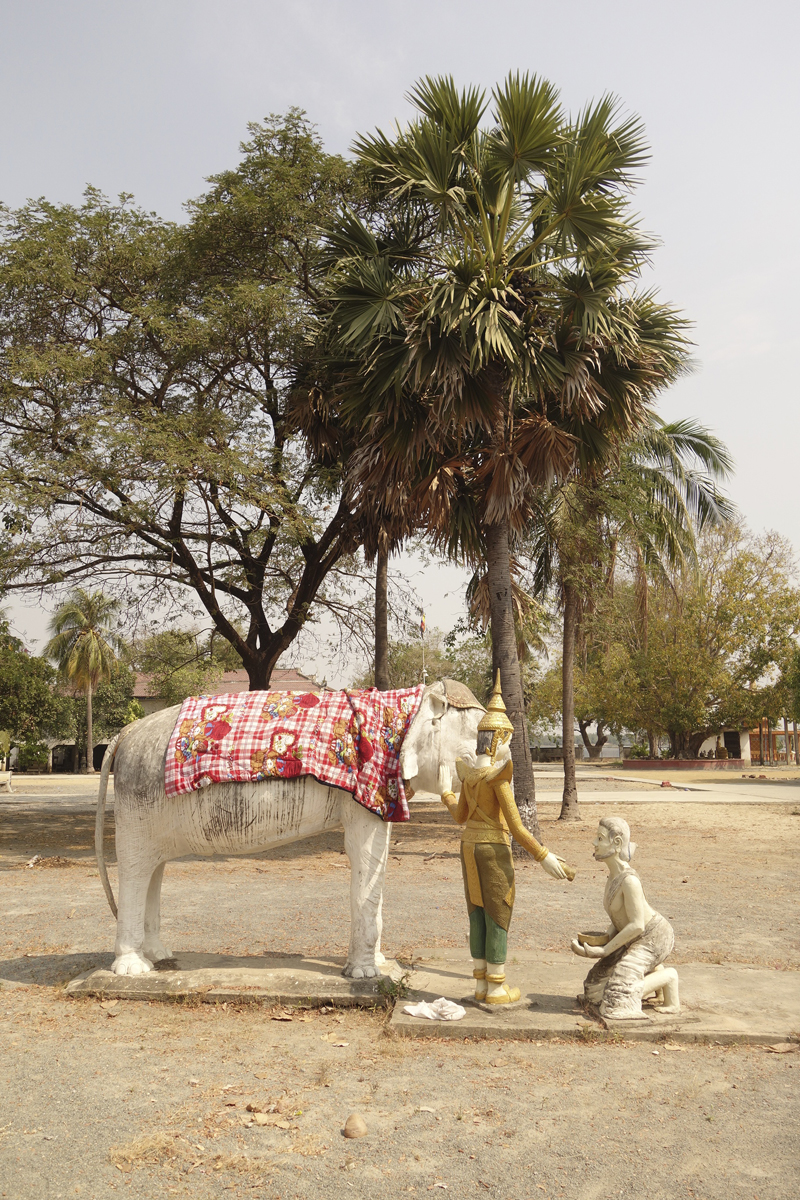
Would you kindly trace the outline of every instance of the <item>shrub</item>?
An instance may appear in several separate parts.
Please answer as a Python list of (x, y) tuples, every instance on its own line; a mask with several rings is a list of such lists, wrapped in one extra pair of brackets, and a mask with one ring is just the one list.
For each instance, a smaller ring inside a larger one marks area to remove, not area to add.
[(629, 752), (628, 757), (632, 759), (646, 759), (650, 757), (649, 749), (648, 746), (640, 743), (635, 743), (631, 745)]
[(39, 742), (25, 742), (19, 747), (18, 760), (18, 770), (23, 771), (31, 771), (38, 772), (47, 771), (49, 762), (49, 750), (46, 744)]

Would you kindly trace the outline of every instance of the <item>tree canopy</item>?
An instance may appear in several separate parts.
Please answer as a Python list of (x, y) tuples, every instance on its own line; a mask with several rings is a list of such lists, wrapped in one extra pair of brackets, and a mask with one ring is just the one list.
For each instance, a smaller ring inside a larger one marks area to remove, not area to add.
[(514, 74), (493, 89), (490, 100), (479, 88), (457, 89), (451, 78), (424, 78), (410, 92), (416, 116), (390, 137), (380, 131), (357, 138), (355, 150), (375, 203), (371, 211), (347, 211), (329, 233), (331, 313), (328, 328), (343, 360), (352, 362), (349, 389), (345, 372), (343, 412), (362, 438), (351, 465), (365, 505), (379, 492), (390, 511), (410, 513), (449, 554), (486, 562), (494, 663), (502, 672), (503, 697), (515, 729), (512, 746), (517, 793), (524, 819), (534, 822), (532, 773), (517, 652), (511, 572), (512, 547), (534, 515), (539, 492), (583, 463), (602, 459), (646, 420), (653, 399), (685, 366), (685, 325), (675, 311), (635, 285), (651, 246), (631, 210), (629, 195), (647, 153), (640, 121), (623, 116), (613, 98), (605, 97), (569, 120), (551, 83), (527, 74)]
[[(144, 716), (144, 708), (134, 697), (135, 673), (124, 661), (116, 664), (108, 680), (100, 683), (93, 698), (92, 714), (93, 720), (93, 740), (95, 745), (110, 741), (123, 727)], [(77, 744), (85, 744), (87, 739), (86, 706), (76, 699), (75, 724), (75, 738)]]
[(11, 634), (6, 620), (0, 614), (0, 729), (9, 733), (13, 742), (37, 742), (47, 738), (70, 737), (74, 731), (74, 716), (72, 699), (58, 690), (56, 672), (46, 659), (28, 653), (21, 640)]
[[(790, 546), (774, 533), (756, 538), (741, 527), (727, 527), (701, 536), (696, 562), (675, 570), (650, 589), (645, 639), (636, 579), (620, 570), (613, 591), (607, 591), (584, 623), (585, 653), (577, 658), (575, 673), (575, 712), (578, 719), (600, 721), (614, 732), (651, 730), (669, 737), (672, 757), (696, 757), (702, 742), (725, 728), (751, 728), (765, 715), (775, 720), (785, 712), (800, 626), (800, 590), (793, 584)], [(542, 727), (560, 710), (560, 663), (536, 691), (531, 716)]]
[(339, 588), (323, 582), (359, 543), (342, 485), (344, 454), (341, 444), (324, 464), (308, 455), (303, 430), (315, 424), (307, 323), (316, 295), (318, 224), (350, 195), (352, 172), (342, 159), (325, 154), (313, 128), (299, 111), (252, 126), (238, 167), (212, 178), (207, 192), (189, 206), (187, 223), (177, 226), (135, 207), (129, 196), (112, 203), (90, 188), (81, 207), (34, 202), (17, 211), (2, 210), (0, 226), (0, 496), (5, 538), (0, 584), (6, 590), (80, 584), (89, 578), (127, 593), (127, 601), (162, 602), (189, 589), (222, 636), (235, 647), (255, 686), (265, 686), (276, 660), (311, 619), (314, 602), (340, 613)]
[[(388, 650), (389, 688), (416, 687), (423, 679), (423, 665), (429, 682), (444, 678), (454, 678), (467, 685), (479, 701), (486, 703), (492, 691), (492, 669), (491, 642), (487, 636), (473, 635), (465, 628), (457, 628), (445, 636), (438, 628), (426, 631), (424, 644), (419, 636), (403, 639), (389, 639)], [(353, 687), (371, 687), (374, 682), (374, 673), (369, 670), (354, 681)]]
[(202, 694), (219, 681), (224, 671), (241, 669), (241, 661), (229, 642), (213, 633), (209, 635), (194, 628), (173, 627), (161, 630), (139, 640), (130, 648), (129, 659), (139, 672), (147, 677), (149, 693), (162, 699), (169, 705), (182, 702), (187, 696)]

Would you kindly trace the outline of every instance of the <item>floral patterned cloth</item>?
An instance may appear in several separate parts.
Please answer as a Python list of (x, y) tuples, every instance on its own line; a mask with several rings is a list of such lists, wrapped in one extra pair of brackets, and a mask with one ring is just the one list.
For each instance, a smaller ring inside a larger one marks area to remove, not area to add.
[(390, 822), (406, 821), (409, 813), (398, 760), (405, 735), (419, 708), (424, 690), (421, 686), (409, 689), (311, 693), (259, 691), (187, 698), (182, 706), (168, 746), (165, 770), (166, 795), (171, 796), (193, 791), (218, 781), (256, 782), (275, 777), (290, 778), (309, 774), (320, 782), (349, 791), (359, 803)]

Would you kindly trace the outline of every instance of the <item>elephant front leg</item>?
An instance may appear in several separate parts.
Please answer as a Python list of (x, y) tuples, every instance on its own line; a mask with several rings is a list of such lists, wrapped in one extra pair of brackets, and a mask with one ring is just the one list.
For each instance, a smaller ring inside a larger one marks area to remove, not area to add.
[(342, 820), (345, 836), (345, 849), (351, 864), (351, 931), (347, 962), (342, 974), (355, 978), (371, 978), (380, 974), (379, 964), (383, 957), (380, 952), (382, 925), (382, 896), (391, 827), (350, 798), (342, 801)]

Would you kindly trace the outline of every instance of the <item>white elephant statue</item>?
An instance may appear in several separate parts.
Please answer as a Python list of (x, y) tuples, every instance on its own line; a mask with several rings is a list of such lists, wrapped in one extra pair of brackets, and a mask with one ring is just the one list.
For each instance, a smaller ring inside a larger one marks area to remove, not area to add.
[[(145, 717), (127, 728), (109, 745), (102, 766), (96, 824), (96, 846), (100, 876), (118, 926), (112, 972), (135, 976), (150, 971), (155, 962), (172, 957), (160, 940), (160, 894), (165, 863), (189, 855), (248, 855), (343, 826), (345, 850), (351, 863), (351, 933), (344, 975), (356, 978), (374, 977), (384, 959), (380, 952), (382, 892), (392, 825), (362, 806), (346, 791), (319, 783), (310, 776), (268, 779), (254, 783), (215, 783), (187, 794), (166, 797), (164, 780), (166, 751), (181, 707), (175, 706)], [(484, 710), (469, 689), (455, 681), (445, 680), (426, 686), (419, 709), (406, 734), (399, 761), (407, 791), (436, 793), (439, 764), (450, 764), (474, 750), (478, 722)], [(114, 766), (116, 846), (119, 882), (119, 906), (117, 912), (103, 857), (105, 798), (112, 762)]]

